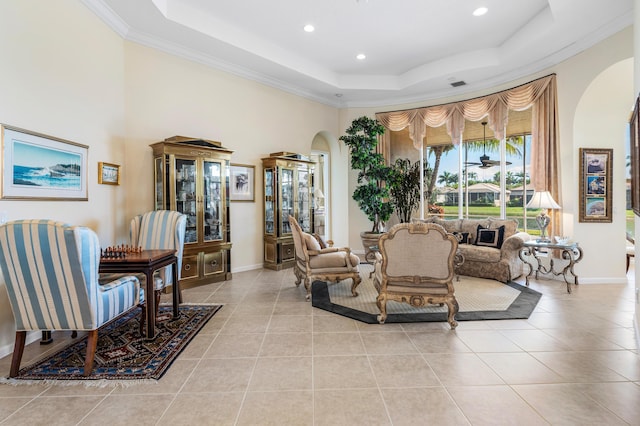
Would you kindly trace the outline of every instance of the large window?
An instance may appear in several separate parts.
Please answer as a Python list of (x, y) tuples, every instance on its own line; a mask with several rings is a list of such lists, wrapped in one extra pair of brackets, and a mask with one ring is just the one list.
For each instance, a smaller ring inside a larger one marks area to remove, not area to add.
[[(466, 122), (462, 144), (456, 146), (450, 143), (444, 128), (428, 129), (424, 150), (425, 174), (424, 190), (425, 202), (425, 214), (443, 214), (446, 219), (462, 218), (502, 217), (503, 213), (501, 206), (504, 199), (504, 217), (517, 219), (521, 229), (534, 234), (539, 233), (534, 219), (538, 211), (526, 209), (526, 205), (533, 195), (533, 187), (530, 180), (531, 148), (530, 121), (530, 111), (509, 113), (511, 126), (507, 127), (507, 136), (504, 142), (495, 139), (493, 133), (489, 127), (481, 122)], [(397, 135), (392, 141), (392, 150), (395, 158), (407, 156), (407, 144), (400, 144), (401, 136)], [(501, 174), (501, 159), (505, 160), (505, 175), (503, 180)]]

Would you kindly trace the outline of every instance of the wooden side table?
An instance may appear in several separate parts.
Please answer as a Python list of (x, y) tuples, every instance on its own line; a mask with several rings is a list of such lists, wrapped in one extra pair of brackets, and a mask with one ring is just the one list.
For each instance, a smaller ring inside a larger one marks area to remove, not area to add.
[[(573, 285), (578, 285), (578, 277), (574, 271), (574, 265), (582, 259), (583, 253), (577, 242), (559, 243), (531, 240), (525, 242), (519, 253), (520, 258), (529, 268), (529, 272), (526, 276), (526, 286), (529, 286), (529, 280), (535, 270), (535, 278), (538, 279), (539, 273), (548, 274), (552, 274), (556, 276), (562, 275), (567, 286), (567, 292), (571, 294), (571, 284), (568, 278), (568, 272), (573, 278)], [(561, 271), (554, 270), (554, 260), (550, 257), (548, 267), (542, 263), (540, 259), (543, 253), (548, 253), (554, 250), (560, 250), (562, 259), (569, 262)], [(537, 263), (535, 269), (531, 258), (534, 258)]]

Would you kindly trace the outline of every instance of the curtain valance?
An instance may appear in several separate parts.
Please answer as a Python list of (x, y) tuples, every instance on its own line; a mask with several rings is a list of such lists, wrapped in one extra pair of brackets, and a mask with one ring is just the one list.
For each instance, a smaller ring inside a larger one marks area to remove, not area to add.
[[(453, 144), (457, 145), (463, 139), (465, 120), (478, 121), (487, 116), (488, 125), (493, 132), (496, 139), (504, 139), (509, 110), (521, 111), (532, 107), (532, 142), (531, 179), (535, 191), (550, 191), (555, 200), (562, 205), (560, 193), (559, 149), (558, 132), (556, 75), (550, 75), (517, 87), (478, 98), (446, 104), (400, 111), (375, 113), (377, 120), (389, 130), (396, 131), (409, 127), (409, 135), (416, 149), (422, 148), (427, 126), (438, 127), (444, 124)], [(559, 212), (555, 211), (553, 224), (560, 224)]]
[(557, 179), (557, 168), (551, 165), (556, 161), (555, 148), (557, 144), (557, 122), (556, 75), (550, 75), (517, 87), (478, 98), (447, 104), (400, 111), (375, 113), (377, 120), (389, 130), (396, 131), (409, 127), (409, 135), (416, 149), (421, 149), (427, 126), (438, 127), (446, 124), (447, 133), (451, 138), (452, 143), (457, 145), (462, 139), (466, 120), (477, 121), (488, 116), (488, 124), (497, 139), (504, 139), (509, 110), (521, 111), (532, 107), (532, 139), (534, 147), (532, 158), (532, 178), (535, 190), (551, 190), (553, 184), (546, 179), (549, 175), (549, 166), (556, 171), (551, 174)]

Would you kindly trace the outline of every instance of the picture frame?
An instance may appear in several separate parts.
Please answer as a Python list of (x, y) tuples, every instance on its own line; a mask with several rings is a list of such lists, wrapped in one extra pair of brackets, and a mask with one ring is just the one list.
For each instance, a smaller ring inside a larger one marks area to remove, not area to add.
[(110, 163), (100, 162), (98, 164), (98, 184), (120, 185), (120, 165)]
[(251, 202), (255, 201), (255, 166), (243, 164), (231, 164), (230, 171), (230, 187), (229, 191), (230, 195), (230, 201), (244, 201)]
[(580, 207), (579, 222), (598, 222), (602, 223), (607, 222), (612, 222), (612, 175), (613, 149), (580, 148)]
[(640, 96), (638, 96), (635, 101), (634, 108), (629, 122), (630, 146), (629, 152), (630, 154), (630, 176), (631, 180), (630, 184), (631, 194), (631, 206), (635, 215), (640, 216), (640, 132)]
[(88, 201), (88, 146), (47, 135), (3, 124), (1, 124), (2, 154), (1, 195), (2, 199), (74, 201)]

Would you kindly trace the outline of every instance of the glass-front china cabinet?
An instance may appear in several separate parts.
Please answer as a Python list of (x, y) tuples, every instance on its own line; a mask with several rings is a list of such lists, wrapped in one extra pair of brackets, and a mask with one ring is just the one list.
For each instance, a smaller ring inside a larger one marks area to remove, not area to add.
[(201, 284), (231, 279), (231, 252), (229, 202), (229, 176), (230, 160), (232, 152), (215, 141), (175, 136), (151, 145), (154, 155), (155, 189), (155, 210), (177, 210), (187, 216), (187, 222), (180, 283), (182, 289)]
[(264, 267), (277, 270), (293, 266), (295, 257), (294, 244), (288, 219), (289, 215), (294, 216), (304, 232), (313, 232), (313, 205), (312, 201), (314, 164), (306, 157), (300, 154), (282, 152), (272, 154), (268, 157), (262, 159), (264, 175)]

